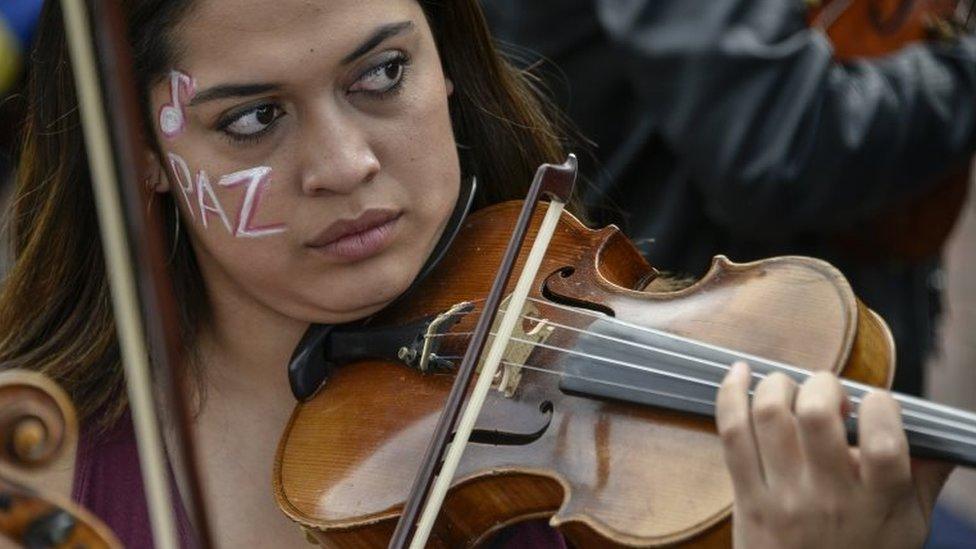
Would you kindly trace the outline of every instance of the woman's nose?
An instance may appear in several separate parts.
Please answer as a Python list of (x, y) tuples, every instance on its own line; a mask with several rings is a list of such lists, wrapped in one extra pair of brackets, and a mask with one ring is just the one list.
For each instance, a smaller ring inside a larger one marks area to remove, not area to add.
[(338, 113), (318, 116), (308, 122), (308, 130), (303, 137), (303, 162), (304, 166), (302, 180), (303, 193), (314, 195), (329, 193), (347, 194), (352, 192), (359, 186), (372, 180), (380, 170), (380, 163), (370, 144), (366, 134), (355, 122), (354, 117)]

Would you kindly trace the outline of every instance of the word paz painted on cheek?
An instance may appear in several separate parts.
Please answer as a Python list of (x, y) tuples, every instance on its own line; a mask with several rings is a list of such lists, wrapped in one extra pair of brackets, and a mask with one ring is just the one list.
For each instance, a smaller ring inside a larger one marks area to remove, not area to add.
[(245, 184), (245, 195), (238, 215), (237, 226), (234, 233), (236, 237), (256, 238), (280, 233), (286, 230), (284, 224), (275, 224), (256, 227), (252, 225), (253, 216), (258, 206), (261, 195), (270, 183), (271, 167), (257, 167), (223, 176), (217, 184), (226, 187), (232, 187)]
[(202, 223), (205, 229), (208, 228), (208, 214), (213, 213), (217, 215), (227, 230), (233, 234), (228, 218), (223, 208), (214, 192), (207, 175), (203, 170), (198, 172), (196, 180), (196, 190), (199, 209), (201, 216)]
[(187, 210), (190, 214), (191, 218), (195, 219), (194, 205), (189, 196), (194, 193), (190, 171), (185, 161), (179, 156), (170, 152), (167, 155), (172, 172), (186, 204)]
[(183, 157), (173, 153), (167, 153), (172, 172), (191, 217), (196, 220), (195, 210), (199, 210), (201, 222), (204, 228), (209, 228), (209, 215), (216, 215), (220, 221), (231, 235), (240, 238), (258, 238), (285, 232), (287, 228), (284, 223), (254, 226), (254, 221), (262, 195), (270, 184), (271, 167), (255, 167), (222, 176), (218, 181), (218, 186), (229, 188), (244, 185), (244, 196), (238, 212), (236, 227), (232, 227), (226, 212), (217, 196), (206, 172), (201, 169), (192, 181), (189, 168)]
[[(159, 113), (159, 124), (162, 135), (168, 139), (172, 139), (179, 135), (185, 127), (185, 115), (184, 104), (190, 100), (195, 93), (195, 82), (189, 75), (173, 69), (170, 73), (170, 90), (171, 102), (163, 105)], [(183, 97), (181, 101), (181, 90)]]

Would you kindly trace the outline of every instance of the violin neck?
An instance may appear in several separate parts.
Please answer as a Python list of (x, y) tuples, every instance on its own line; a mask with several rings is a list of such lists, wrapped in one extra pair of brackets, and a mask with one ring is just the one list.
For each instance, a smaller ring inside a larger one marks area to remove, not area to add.
[[(893, 392), (893, 396), (901, 403), (902, 417), (912, 456), (940, 459), (969, 467), (976, 467), (976, 415), (969, 412), (906, 395)], [(852, 432), (850, 422), (848, 419), (848, 431)]]
[[(801, 383), (812, 375), (809, 371), (753, 356), (744, 357), (741, 353), (664, 333), (644, 330), (631, 331), (617, 322), (600, 320), (594, 323), (588, 332), (578, 339), (574, 351), (562, 360), (560, 388), (563, 392), (585, 397), (628, 402), (714, 417), (717, 391), (730, 365), (736, 361), (745, 359), (753, 370), (750, 394), (758, 382), (771, 373), (780, 372)], [(903, 394), (893, 393), (901, 407), (904, 426), (912, 456), (940, 459), (976, 468), (976, 414)], [(856, 440), (858, 412), (863, 398), (877, 388), (842, 378), (842, 384), (851, 402), (851, 413), (846, 421), (851, 441)]]

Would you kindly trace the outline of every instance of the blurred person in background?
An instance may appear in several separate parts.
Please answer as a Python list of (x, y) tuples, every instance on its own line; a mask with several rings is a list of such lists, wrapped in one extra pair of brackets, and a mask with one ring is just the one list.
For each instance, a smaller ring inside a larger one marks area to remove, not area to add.
[[(721, 253), (738, 262), (774, 255), (799, 254), (824, 258), (844, 271), (858, 295), (883, 316), (893, 330), (899, 355), (894, 389), (920, 395), (924, 362), (933, 345), (935, 325), (940, 309), (940, 241), (919, 253), (911, 231), (903, 231), (891, 242), (874, 238), (873, 219), (904, 226), (899, 207), (927, 194), (947, 194), (937, 187), (942, 173), (965, 170), (976, 146), (976, 37), (967, 34), (951, 41), (918, 43), (881, 58), (840, 62), (826, 33), (808, 27), (808, 6), (795, 0), (482, 0), (494, 33), (522, 65), (548, 65), (546, 85), (595, 149), (596, 162), (590, 162), (585, 199), (597, 224), (617, 223), (635, 240), (644, 241), (648, 258), (658, 269), (699, 278), (715, 255)], [(959, 190), (933, 216), (948, 232), (962, 199)]]

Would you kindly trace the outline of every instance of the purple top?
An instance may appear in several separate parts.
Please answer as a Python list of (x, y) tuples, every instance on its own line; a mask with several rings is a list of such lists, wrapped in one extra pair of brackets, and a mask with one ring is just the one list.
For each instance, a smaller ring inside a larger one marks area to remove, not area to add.
[[(112, 429), (97, 437), (88, 429), (83, 428), (79, 439), (71, 498), (100, 517), (126, 547), (153, 548), (153, 543), (133, 427), (130, 417), (126, 413)], [(502, 532), (493, 547), (504, 549), (539, 549), (543, 548), (566, 549), (567, 545), (560, 534), (547, 526), (546, 521), (531, 521), (517, 525)], [(181, 547), (193, 548), (189, 519), (179, 499), (175, 498), (177, 526)], [(171, 490), (176, 493), (175, 484), (171, 478)]]
[[(153, 543), (149, 515), (143, 485), (134, 431), (130, 416), (127, 412), (112, 428), (97, 437), (89, 429), (82, 427), (78, 443), (72, 492), (72, 499), (99, 517), (116, 535), (125, 547), (153, 548)], [(192, 547), (189, 519), (177, 497), (176, 518), (180, 543), (183, 548)], [(175, 483), (171, 478), (171, 489), (175, 495)]]

